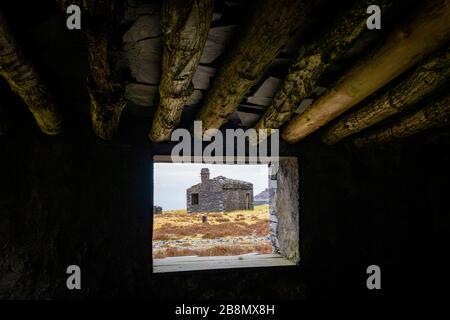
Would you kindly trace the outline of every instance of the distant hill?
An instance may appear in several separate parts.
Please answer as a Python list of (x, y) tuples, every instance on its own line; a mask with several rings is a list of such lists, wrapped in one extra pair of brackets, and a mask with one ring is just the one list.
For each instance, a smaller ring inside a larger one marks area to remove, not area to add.
[(269, 190), (267, 187), (266, 189), (255, 196), (254, 197), (254, 205), (269, 204)]

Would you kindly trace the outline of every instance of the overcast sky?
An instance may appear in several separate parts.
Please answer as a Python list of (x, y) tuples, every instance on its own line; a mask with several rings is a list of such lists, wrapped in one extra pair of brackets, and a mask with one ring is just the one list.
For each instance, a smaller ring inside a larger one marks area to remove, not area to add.
[(261, 165), (225, 165), (203, 164), (158, 163), (154, 163), (154, 204), (163, 207), (163, 210), (186, 209), (186, 189), (200, 182), (200, 169), (207, 167), (210, 171), (210, 179), (219, 176), (224, 176), (228, 178), (242, 180), (253, 183), (254, 191), (254, 196), (268, 187), (268, 166), (263, 164)]

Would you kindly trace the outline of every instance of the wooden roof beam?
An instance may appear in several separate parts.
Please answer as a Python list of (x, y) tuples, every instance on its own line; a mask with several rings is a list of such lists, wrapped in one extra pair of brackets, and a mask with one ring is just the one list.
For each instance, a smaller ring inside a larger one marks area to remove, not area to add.
[(58, 134), (62, 131), (63, 123), (62, 117), (56, 107), (45, 83), (43, 82), (35, 68), (25, 57), (9, 27), (9, 25), (4, 15), (0, 11), (0, 75), (4, 77), (14, 92), (21, 97), (33, 115), (39, 128), (45, 133), (50, 135), (54, 135)]
[(450, 0), (429, 0), (424, 3), (416, 14), (392, 31), (382, 46), (367, 57), (363, 59), (343, 76), (334, 87), (318, 99), (303, 113), (293, 118), (282, 131), (282, 138), (290, 143), (299, 141), (352, 107), (417, 63), (427, 55), (436, 50), (450, 39)]
[(373, 131), (355, 139), (354, 142), (356, 146), (361, 147), (384, 143), (395, 140), (408, 137), (430, 128), (441, 127), (450, 124), (450, 95), (447, 95), (438, 99), (419, 110), (402, 118), (397, 122), (389, 126)]
[(97, 136), (104, 140), (111, 140), (114, 136), (117, 130), (122, 112), (126, 105), (123, 86), (113, 81), (108, 60), (108, 52), (109, 34), (111, 34), (111, 26), (113, 25), (117, 7), (116, 1), (106, 0), (92, 0), (88, 1), (80, 0), (57, 0), (64, 11), (69, 5), (74, 4), (80, 6), (83, 11), (83, 19), (82, 30), (85, 32), (87, 43), (89, 71), (87, 86), (91, 102), (90, 109), (93, 128)]
[(193, 91), (192, 79), (197, 68), (204, 48), (213, 14), (213, 0), (191, 0), (187, 1), (167, 0), (163, 4), (161, 14), (161, 25), (163, 34), (164, 48), (162, 67), (162, 77), (159, 86), (160, 101), (154, 117), (149, 137), (153, 142), (169, 141), (172, 130), (179, 124), (183, 108)]
[[(330, 26), (330, 30), (318, 41), (307, 46), (302, 47), (296, 60), (289, 69), (288, 74), (274, 96), (271, 104), (266, 110), (255, 126), (255, 129), (274, 129), (278, 128), (290, 119), (301, 101), (311, 95), (312, 91), (317, 85), (318, 80), (328, 66), (338, 59), (354, 42), (362, 32), (366, 30), (367, 8), (372, 1), (363, 0), (358, 2), (352, 8), (343, 15), (338, 17), (334, 23)], [(393, 0), (383, 0), (376, 3), (384, 13), (392, 6)]]
[(239, 37), (231, 50), (227, 55), (217, 77), (205, 98), (198, 117), (203, 123), (203, 130), (220, 128), (227, 120), (230, 114), (234, 112), (245, 95), (261, 76), (272, 60), (276, 57), (280, 50), (287, 42), (291, 33), (305, 21), (305, 17), (309, 11), (311, 0), (266, 0), (257, 2), (257, 7), (252, 18), (248, 22), (247, 27)]
[(123, 88), (120, 84), (114, 83), (111, 78), (111, 73), (109, 67), (107, 50), (108, 44), (107, 33), (97, 32), (88, 32), (87, 35), (90, 72), (88, 83), (88, 89), (91, 101), (91, 117), (94, 131), (99, 138), (106, 140), (111, 140), (114, 136), (117, 130), (122, 112), (126, 105)]
[(443, 85), (450, 75), (450, 46), (448, 46), (436, 54), (427, 59), (424, 63), (420, 65), (402, 82), (386, 92), (380, 97), (367, 103), (361, 108), (345, 117), (334, 124), (326, 131), (322, 137), (322, 141), (328, 144), (334, 144), (347, 137), (353, 134), (361, 131), (383, 120), (408, 108), (413, 106), (425, 96)]

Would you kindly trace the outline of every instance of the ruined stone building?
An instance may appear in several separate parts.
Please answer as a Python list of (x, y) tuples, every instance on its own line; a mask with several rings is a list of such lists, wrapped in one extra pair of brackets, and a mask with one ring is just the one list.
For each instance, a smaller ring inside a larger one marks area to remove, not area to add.
[(245, 181), (231, 179), (221, 176), (210, 179), (210, 173), (208, 168), (201, 168), (201, 183), (195, 185), (187, 189), (187, 213), (200, 212), (222, 212), (236, 210), (253, 210), (253, 184)]

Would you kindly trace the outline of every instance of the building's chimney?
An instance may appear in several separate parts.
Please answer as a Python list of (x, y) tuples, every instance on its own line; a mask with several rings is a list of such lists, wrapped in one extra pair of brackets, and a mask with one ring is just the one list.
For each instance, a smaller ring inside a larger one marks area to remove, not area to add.
[(202, 184), (207, 183), (209, 179), (210, 175), (209, 170), (208, 168), (202, 168), (201, 171), (200, 176), (201, 174), (201, 180)]

